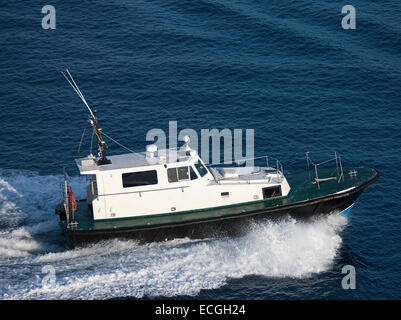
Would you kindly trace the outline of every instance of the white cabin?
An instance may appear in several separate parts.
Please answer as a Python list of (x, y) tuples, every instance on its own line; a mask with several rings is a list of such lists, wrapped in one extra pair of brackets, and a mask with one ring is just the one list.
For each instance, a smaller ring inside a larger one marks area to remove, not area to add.
[(234, 167), (227, 168), (207, 167), (197, 153), (186, 144), (186, 148), (182, 150), (174, 149), (160, 150), (154, 145), (147, 146), (147, 152), (108, 156), (110, 164), (97, 165), (95, 157), (90, 156), (76, 160), (80, 173), (91, 176), (87, 191), (87, 201), (92, 207), (94, 220), (124, 218), (173, 213), (217, 207), (261, 200), (268, 198), (286, 196), (291, 189), (281, 169), (264, 167)]

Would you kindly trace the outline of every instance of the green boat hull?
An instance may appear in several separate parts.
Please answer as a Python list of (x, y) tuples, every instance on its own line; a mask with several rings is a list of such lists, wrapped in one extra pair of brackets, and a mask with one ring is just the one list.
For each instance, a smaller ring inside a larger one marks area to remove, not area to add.
[[(376, 181), (379, 177), (379, 172), (374, 169), (366, 168), (346, 168), (343, 172), (357, 171), (356, 175), (344, 174), (344, 181), (330, 180), (318, 184), (311, 183), (307, 173), (295, 174), (287, 173), (286, 177), (291, 187), (290, 193), (284, 197), (256, 201), (233, 205), (199, 210), (122, 219), (93, 220), (91, 209), (84, 200), (78, 202), (78, 209), (75, 214), (76, 226), (68, 227), (66, 221), (59, 222), (63, 233), (66, 237), (68, 246), (73, 247), (96, 241), (113, 238), (134, 239), (143, 242), (163, 241), (178, 238), (201, 238), (234, 236), (242, 234), (247, 231), (252, 224), (263, 219), (275, 219), (290, 216), (297, 218), (306, 219), (313, 216), (343, 211), (352, 206), (366, 187)], [(55, 212), (62, 214), (63, 209), (59, 208)], [(332, 172), (327, 171), (325, 175), (330, 176)]]

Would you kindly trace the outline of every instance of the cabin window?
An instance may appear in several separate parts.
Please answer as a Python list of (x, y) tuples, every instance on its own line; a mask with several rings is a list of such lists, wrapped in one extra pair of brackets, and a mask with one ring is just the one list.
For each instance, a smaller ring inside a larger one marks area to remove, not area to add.
[(198, 177), (193, 168), (192, 167), (188, 167), (190, 168), (190, 179), (193, 180), (197, 179)]
[(178, 179), (177, 172), (176, 168), (171, 168), (167, 170), (168, 180), (170, 182), (178, 182)]
[(97, 184), (96, 175), (92, 175), (91, 178), (91, 189), (92, 195), (97, 195), (98, 193), (97, 188)]
[(177, 167), (178, 176), (178, 180), (189, 180), (189, 174), (188, 167), (179, 167), (178, 169)]
[(148, 171), (143, 171), (139, 172), (127, 173), (122, 174), (123, 188), (133, 187), (151, 185), (157, 184), (158, 183), (157, 172), (156, 170), (150, 170)]
[(187, 167), (170, 168), (167, 170), (168, 180), (171, 184), (173, 182), (184, 181), (193, 180), (197, 178), (195, 173), (193, 169), (189, 167), (185, 166)]
[(169, 183), (170, 182), (178, 182), (178, 179), (177, 172), (176, 168), (169, 168), (168, 170), (167, 168), (167, 173)]
[(282, 186), (275, 186), (271, 187), (267, 187), (262, 189), (263, 193), (263, 199), (271, 198), (276, 197), (282, 196), (281, 187)]
[(203, 177), (208, 171), (204, 165), (199, 161), (196, 164), (195, 162), (195, 166), (201, 177)]

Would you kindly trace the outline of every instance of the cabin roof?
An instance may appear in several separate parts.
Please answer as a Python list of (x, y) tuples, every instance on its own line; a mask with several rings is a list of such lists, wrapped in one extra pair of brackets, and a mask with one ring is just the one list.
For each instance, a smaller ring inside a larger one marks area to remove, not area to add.
[(190, 156), (186, 155), (185, 151), (172, 149), (167, 149), (163, 150), (159, 150), (154, 154), (153, 159), (147, 152), (131, 153), (116, 155), (111, 155), (106, 157), (112, 162), (109, 164), (97, 165), (93, 156), (89, 156), (84, 158), (80, 158), (75, 160), (81, 174), (91, 174), (100, 171), (104, 171), (120, 169), (124, 169), (159, 165), (177, 163), (189, 160), (195, 156), (195, 153)]

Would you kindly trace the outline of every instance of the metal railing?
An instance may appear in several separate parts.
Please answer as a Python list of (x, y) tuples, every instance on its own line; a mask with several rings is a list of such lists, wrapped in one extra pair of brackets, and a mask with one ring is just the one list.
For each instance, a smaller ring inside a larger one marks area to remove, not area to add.
[[(312, 183), (316, 183), (320, 190), (320, 183), (331, 180), (336, 180), (339, 184), (339, 182), (344, 181), (344, 177), (342, 164), (341, 157), (336, 151), (332, 150), (324, 150), (320, 151), (310, 151), (306, 152), (306, 158), (308, 170), (309, 181)], [(336, 168), (336, 176), (321, 178), (319, 178), (319, 166), (326, 164), (331, 162), (335, 162)], [(334, 156), (326, 160), (319, 163), (315, 163), (310, 156), (312, 154), (323, 154), (326, 153), (333, 153)], [(314, 166), (314, 170), (315, 176), (314, 180), (312, 180), (311, 165)]]
[[(274, 170), (277, 174), (279, 177), (279, 174), (282, 178), (284, 175), (284, 171), (283, 166), (279, 160), (275, 158), (267, 156), (259, 156), (261, 157), (243, 158), (242, 158), (238, 160), (234, 160), (229, 162), (225, 162), (214, 164), (207, 164), (206, 166), (209, 168), (226, 165), (230, 165), (234, 164), (238, 166), (238, 167), (243, 164), (249, 161), (255, 162), (255, 160), (265, 159), (267, 170), (272, 169), (271, 172)], [(268, 163), (272, 164), (272, 161), (274, 166), (275, 167), (270, 167)]]

